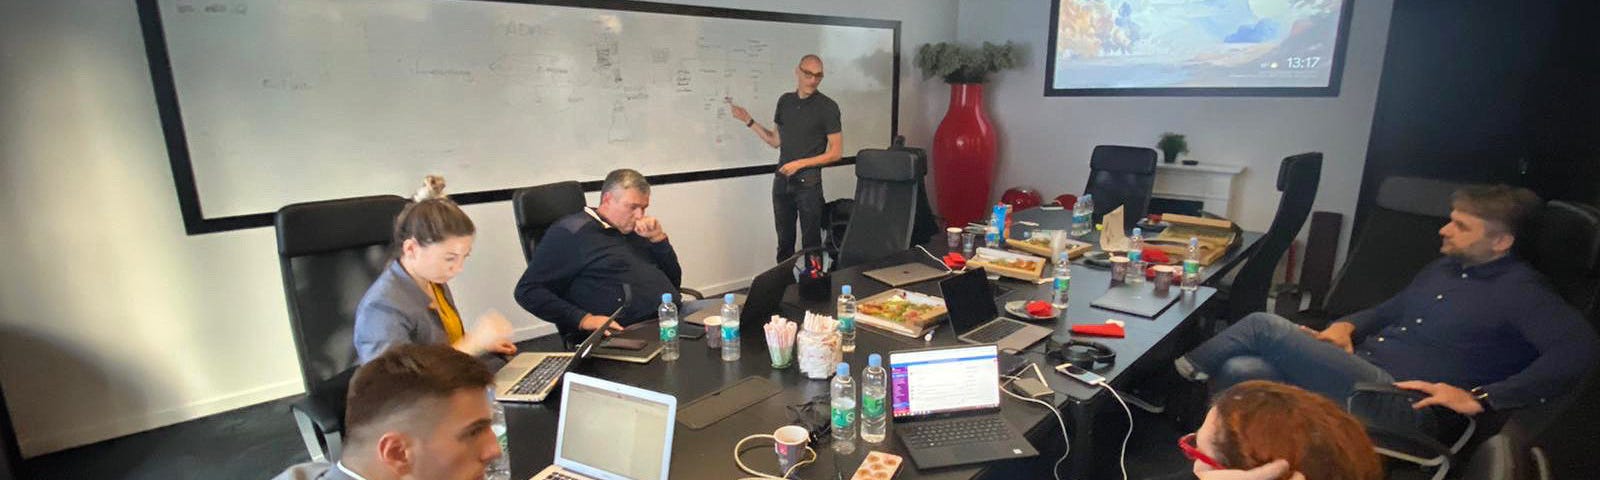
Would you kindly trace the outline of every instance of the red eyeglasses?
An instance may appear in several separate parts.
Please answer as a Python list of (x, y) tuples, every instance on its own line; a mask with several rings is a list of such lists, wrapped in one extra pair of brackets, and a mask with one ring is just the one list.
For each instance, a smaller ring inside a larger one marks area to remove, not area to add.
[(1196, 445), (1196, 433), (1191, 433), (1181, 437), (1178, 441), (1178, 446), (1187, 458), (1193, 461), (1199, 461), (1214, 469), (1225, 469), (1225, 467), (1215, 460), (1198, 449)]

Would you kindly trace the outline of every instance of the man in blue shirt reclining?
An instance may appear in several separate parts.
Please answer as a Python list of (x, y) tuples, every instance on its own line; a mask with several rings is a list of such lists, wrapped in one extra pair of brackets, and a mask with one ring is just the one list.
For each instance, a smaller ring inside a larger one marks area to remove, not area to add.
[(1174, 362), (1181, 376), (1195, 381), (1212, 378), (1217, 391), (1246, 380), (1265, 379), (1295, 384), (1343, 403), (1356, 383), (1391, 383), (1429, 395), (1413, 407), (1438, 405), (1466, 415), (1538, 404), (1571, 390), (1596, 361), (1597, 336), (1581, 315), (1550, 288), (1542, 275), (1511, 253), (1519, 228), (1541, 203), (1535, 194), (1525, 189), (1500, 185), (1466, 187), (1454, 193), (1450, 221), (1439, 230), (1442, 257), (1423, 268), (1404, 290), (1383, 303), (1333, 323), (1319, 333), (1268, 313), (1253, 313)]
[(632, 298), (617, 320), (623, 327), (654, 317), (662, 294), (677, 292), (681, 282), (682, 271), (675, 252), (659, 222), (645, 213), (650, 204), (650, 185), (643, 175), (631, 169), (619, 169), (608, 174), (602, 186), (599, 206), (568, 215), (552, 225), (537, 245), (530, 263), (515, 288), (514, 298), (526, 310), (544, 320), (555, 324), (563, 335), (572, 339), (605, 323), (608, 314), (621, 304), (623, 283), (631, 286)]

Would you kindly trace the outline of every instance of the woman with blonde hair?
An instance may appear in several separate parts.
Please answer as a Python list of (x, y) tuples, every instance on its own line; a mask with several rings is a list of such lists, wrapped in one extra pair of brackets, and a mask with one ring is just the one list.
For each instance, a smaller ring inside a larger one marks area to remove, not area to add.
[(409, 344), (447, 344), (460, 351), (495, 362), (492, 355), (514, 355), (517, 347), (510, 341), (511, 325), (501, 314), (492, 310), (478, 317), (470, 330), (464, 325), (447, 283), (461, 272), (473, 245), (475, 230), (473, 222), (456, 204), (443, 194), (444, 178), (431, 175), (424, 179), (424, 186), (395, 219), (392, 243), (394, 258), (364, 295), (357, 308), (354, 341), (360, 364), (368, 361), (394, 345)]

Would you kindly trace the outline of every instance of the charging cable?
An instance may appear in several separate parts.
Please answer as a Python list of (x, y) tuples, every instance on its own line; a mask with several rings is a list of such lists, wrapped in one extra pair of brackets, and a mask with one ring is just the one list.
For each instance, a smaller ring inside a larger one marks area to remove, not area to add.
[[(1001, 391), (1016, 399), (1039, 404), (1050, 410), (1058, 421), (1064, 441), (1064, 451), (1052, 468), (1052, 475), (1056, 480), (1060, 480), (1059, 468), (1070, 452), (1070, 439), (1068, 435), (1063, 416), (1057, 408), (1049, 403), (1038, 399), (1022, 396), (1012, 392), (1007, 386), (1020, 378), (1019, 376), (1001, 375), (1008, 380), (1001, 385)], [(1036, 362), (1028, 365), (1042, 384), (1048, 385)]]
[[(917, 245), (916, 247), (931, 259), (938, 263), (940, 267), (945, 269), (947, 273), (957, 273), (957, 271), (947, 266), (943, 260), (934, 255), (921, 245)], [(961, 271), (965, 271), (964, 267)]]
[(1119, 467), (1120, 465), (1123, 480), (1127, 480), (1128, 476), (1126, 466), (1126, 451), (1131, 435), (1133, 427), (1133, 418), (1130, 409), (1128, 405), (1116, 390), (1111, 387), (1108, 383), (1102, 380), (1097, 384), (1113, 395), (1113, 396), (1123, 408), (1127, 416), (1128, 424), (1128, 428), (1121, 446), (1121, 450), (1119, 456)]
[(800, 461), (793, 465), (780, 476), (775, 476), (761, 472), (747, 466), (743, 463), (740, 455), (746, 442), (759, 439), (770, 439), (776, 443), (776, 438), (770, 434), (756, 434), (745, 437), (735, 444), (733, 451), (733, 457), (738, 467), (744, 472), (756, 476), (752, 477), (746, 477), (740, 480), (756, 479), (761, 480), (784, 480), (800, 467), (812, 463), (817, 460), (817, 453), (809, 446), (805, 447), (806, 453), (811, 454), (809, 458)]

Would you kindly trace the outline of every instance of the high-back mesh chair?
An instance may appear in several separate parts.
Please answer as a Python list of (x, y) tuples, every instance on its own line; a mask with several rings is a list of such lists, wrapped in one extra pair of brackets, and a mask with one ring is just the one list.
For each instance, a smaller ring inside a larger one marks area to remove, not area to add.
[(1099, 145), (1094, 148), (1091, 155), (1091, 172), (1084, 192), (1092, 194), (1095, 207), (1093, 222), (1100, 223), (1103, 215), (1124, 206), (1124, 229), (1128, 229), (1145, 216), (1152, 195), (1156, 168), (1157, 154), (1153, 148), (1110, 145)]
[(835, 268), (841, 269), (875, 260), (910, 248), (916, 213), (917, 202), (927, 163), (915, 153), (903, 150), (866, 149), (859, 152), (856, 157), (857, 186), (849, 226), (841, 243)]
[(408, 202), (404, 198), (386, 195), (286, 205), (276, 213), (275, 224), (283, 286), (300, 366), (307, 395), (290, 405), (312, 460), (339, 459), (346, 389), (358, 357), (352, 341), (356, 307), (364, 294), (386, 267), (391, 257), (389, 249), (395, 218)]
[(552, 224), (565, 216), (582, 210), (585, 205), (584, 192), (579, 182), (573, 181), (560, 182), (519, 189), (514, 192), (512, 200), (514, 217), (525, 262), (531, 262), (532, 255), (537, 243)]

